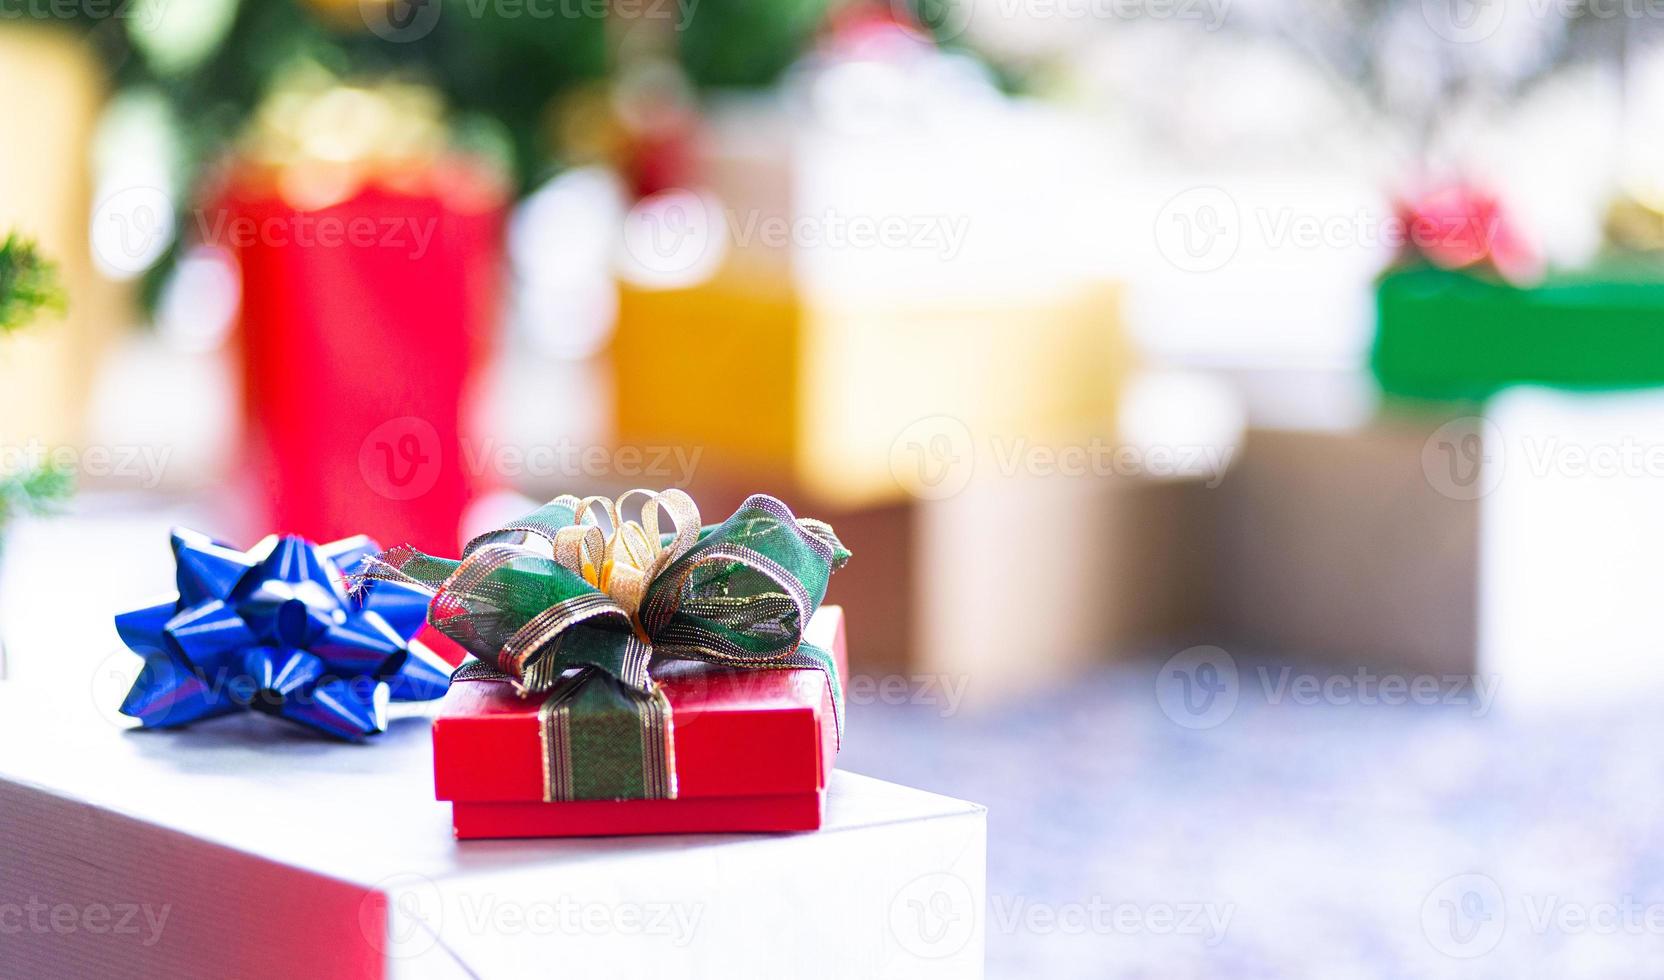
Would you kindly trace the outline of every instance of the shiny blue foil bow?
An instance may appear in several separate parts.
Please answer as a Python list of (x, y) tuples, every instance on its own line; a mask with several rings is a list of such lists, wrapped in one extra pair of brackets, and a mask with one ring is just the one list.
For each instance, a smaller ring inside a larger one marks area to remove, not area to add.
[(177, 566), (177, 596), (115, 617), (122, 641), (145, 658), (143, 669), (119, 710), (150, 727), (171, 727), (247, 709), (284, 718), (336, 737), (353, 739), (385, 731), (388, 701), (432, 700), (446, 693), (452, 666), (412, 638), (425, 622), (428, 596), (415, 589), (383, 581), (349, 595), (344, 576), (380, 548), (364, 535), (319, 546), (295, 536), (271, 536), (246, 553), (194, 532), (176, 529), (171, 538)]

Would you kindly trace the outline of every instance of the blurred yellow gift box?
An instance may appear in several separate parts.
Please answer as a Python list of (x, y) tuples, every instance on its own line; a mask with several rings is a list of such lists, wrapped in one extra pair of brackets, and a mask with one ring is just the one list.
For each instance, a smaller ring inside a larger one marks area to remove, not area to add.
[(927, 300), (865, 305), (727, 275), (696, 287), (665, 292), (624, 287), (614, 354), (618, 437), (624, 445), (699, 445), (707, 464), (737, 474), (788, 480), (842, 506), (901, 500), (914, 480), (929, 483), (931, 469), (959, 450), (932, 426), (995, 437), (1005, 444), (1053, 445), (1112, 430), (1120, 358), (1113, 286), (1086, 284), (1065, 292), (976, 307)]
[(916, 125), (853, 126), (829, 109), (794, 111), (791, 86), (780, 99), (720, 104), (711, 112), (696, 164), (698, 188), (664, 191), (638, 202), (626, 220), (619, 312), (612, 354), (619, 444), (698, 446), (706, 466), (740, 478), (784, 480), (840, 507), (903, 500), (971, 439), (975, 448), (1062, 445), (1114, 434), (1115, 403), (1128, 363), (1118, 312), (1118, 287), (1096, 263), (1092, 194), (1094, 146), (1074, 121), (1051, 110), (1003, 99)]
[[(91, 151), (95, 122), (104, 102), (104, 74), (91, 47), (66, 30), (20, 23), (0, 23), (0, 91), (28, 94), (9, 100), (8, 131), (29, 136), (0, 141), (0, 239), (12, 231), (35, 241), (42, 255), (55, 264), (68, 301), (67, 315), (47, 314), (0, 345), (0, 445), (15, 452), (44, 453), (82, 443), (85, 407), (103, 351), (122, 325), (122, 292), (97, 272), (89, 243), (89, 222), (111, 217), (94, 211)], [(147, 229), (128, 229), (130, 238)]]

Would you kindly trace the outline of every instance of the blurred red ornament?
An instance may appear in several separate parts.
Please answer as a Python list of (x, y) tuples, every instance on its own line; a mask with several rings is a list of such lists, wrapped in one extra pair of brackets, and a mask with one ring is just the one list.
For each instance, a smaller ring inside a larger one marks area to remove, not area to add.
[(679, 66), (667, 58), (645, 57), (622, 68), (614, 82), (581, 90), (563, 99), (561, 143), (574, 160), (603, 163), (619, 171), (635, 200), (690, 186), (697, 180), (696, 147), (701, 118), (690, 84)]
[(407, 542), (425, 549), (455, 549), (463, 510), (487, 480), (464, 451), (470, 387), (491, 354), (501, 298), (504, 189), (495, 171), (469, 160), (446, 157), (354, 181), (305, 182), (304, 168), (280, 171), (256, 165), (233, 167), (210, 197), (197, 231), (236, 256), (243, 280), (240, 328), (247, 474), (262, 505), (261, 528), (323, 540), (365, 532), (387, 544)]
[(1515, 284), (1528, 284), (1541, 278), (1545, 264), (1541, 252), (1494, 193), (1471, 184), (1454, 184), (1399, 201), (1398, 214), (1405, 238), (1404, 247), (1409, 256), (1419, 256), (1439, 268), (1488, 270)]
[(917, 57), (921, 50), (934, 50), (935, 46), (928, 29), (915, 18), (894, 4), (870, 4), (856, 3), (839, 7), (828, 16), (819, 48), (823, 54), (841, 60), (904, 61)]
[(634, 199), (645, 198), (657, 193), (686, 187), (694, 181), (696, 172), (694, 132), (691, 124), (638, 134), (632, 144), (624, 168)]

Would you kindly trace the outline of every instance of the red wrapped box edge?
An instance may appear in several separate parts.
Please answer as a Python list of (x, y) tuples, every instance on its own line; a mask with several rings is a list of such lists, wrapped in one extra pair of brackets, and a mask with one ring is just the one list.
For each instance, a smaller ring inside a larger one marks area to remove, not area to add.
[[(689, 664), (669, 672), (661, 681), (673, 708), (679, 798), (671, 800), (544, 802), (536, 699), (520, 700), (506, 686), (472, 682), (454, 685), (433, 725), (436, 797), (453, 802), (453, 823), (458, 839), (731, 831), (813, 830), (820, 826), (825, 786), (836, 758), (837, 736), (830, 689), (817, 670), (739, 670)], [(817, 612), (804, 636), (807, 641), (831, 650), (842, 678), (848, 674), (843, 610), (828, 605)]]
[(632, 835), (668, 833), (771, 832), (819, 829), (822, 821), (824, 790), (807, 793), (655, 800), (548, 803), (453, 803), (453, 825), (457, 839)]

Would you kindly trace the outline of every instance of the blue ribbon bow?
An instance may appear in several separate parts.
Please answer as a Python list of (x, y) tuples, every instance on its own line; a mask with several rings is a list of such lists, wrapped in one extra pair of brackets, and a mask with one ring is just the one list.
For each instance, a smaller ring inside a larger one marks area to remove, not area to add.
[(177, 596), (115, 617), (122, 641), (145, 658), (144, 668), (119, 709), (148, 727), (172, 727), (241, 710), (253, 710), (281, 717), (336, 737), (352, 739), (385, 731), (388, 701), (432, 700), (446, 693), (452, 666), (412, 638), (425, 622), (428, 596), (415, 589), (384, 581), (349, 595), (344, 575), (381, 549), (364, 535), (319, 546), (295, 536), (268, 537), (246, 554), (195, 532), (176, 530), (171, 537), (177, 565)]

